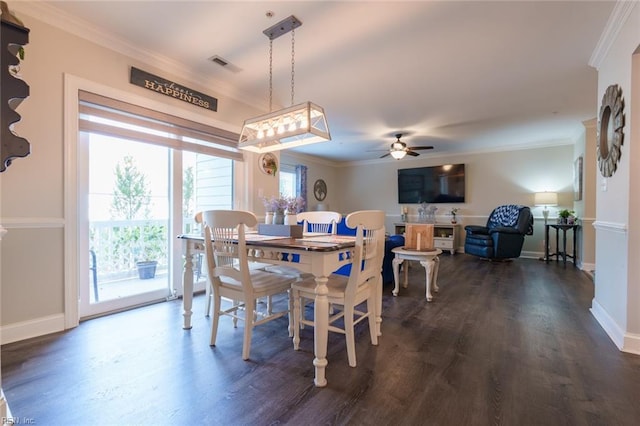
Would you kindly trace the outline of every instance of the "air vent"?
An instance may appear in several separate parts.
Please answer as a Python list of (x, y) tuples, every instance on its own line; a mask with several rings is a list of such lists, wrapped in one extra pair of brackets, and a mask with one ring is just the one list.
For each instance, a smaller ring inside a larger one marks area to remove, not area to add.
[(220, 65), (223, 66), (223, 67), (228, 65), (228, 62), (218, 56), (212, 56), (214, 57), (210, 58), (211, 61)]
[(230, 63), (226, 60), (218, 55), (211, 56), (213, 57), (208, 58), (208, 60), (228, 70), (233, 72), (237, 72), (240, 71), (240, 68)]

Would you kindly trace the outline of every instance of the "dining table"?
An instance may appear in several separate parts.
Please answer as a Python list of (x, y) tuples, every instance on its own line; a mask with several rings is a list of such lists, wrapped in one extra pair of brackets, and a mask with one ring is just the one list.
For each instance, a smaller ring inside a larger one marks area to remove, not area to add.
[[(328, 362), (326, 358), (327, 351), (329, 310), (327, 280), (332, 273), (343, 266), (351, 263), (355, 242), (355, 236), (349, 236), (319, 233), (304, 233), (301, 238), (265, 235), (254, 232), (247, 232), (245, 238), (249, 260), (264, 263), (293, 267), (302, 272), (313, 274), (315, 281), (314, 320), (314, 361), (315, 375), (314, 382), (317, 387), (327, 386), (325, 371)], [(199, 234), (182, 234), (177, 237), (182, 241), (182, 248), (184, 259), (183, 284), (183, 329), (191, 329), (191, 322), (194, 284), (193, 279), (194, 256), (204, 252), (204, 237)], [(377, 298), (375, 310), (377, 334), (380, 335), (382, 295)]]

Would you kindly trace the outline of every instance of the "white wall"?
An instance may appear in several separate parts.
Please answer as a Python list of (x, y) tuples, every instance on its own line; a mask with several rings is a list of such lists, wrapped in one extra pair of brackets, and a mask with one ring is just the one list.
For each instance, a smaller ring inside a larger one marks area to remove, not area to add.
[[(201, 83), (187, 81), (183, 76), (170, 73), (159, 62), (156, 68), (80, 38), (25, 15), (21, 14), (24, 25), (30, 29), (30, 42), (25, 48), (25, 59), (21, 66), (22, 77), (30, 85), (30, 95), (17, 109), (23, 118), (13, 129), (31, 143), (31, 155), (15, 161), (2, 175), (0, 182), (1, 222), (9, 231), (2, 242), (1, 277), (1, 319), (3, 340), (21, 333), (23, 337), (60, 330), (64, 326), (65, 298), (65, 284), (75, 278), (75, 257), (65, 258), (65, 230), (76, 228), (75, 211), (65, 211), (64, 174), (76, 174), (76, 165), (68, 160), (74, 157), (65, 151), (63, 105), (64, 75), (69, 74), (103, 85), (164, 107), (174, 114), (232, 131), (239, 132), (243, 119), (263, 112), (217, 92), (214, 84), (205, 86)], [(129, 70), (132, 65), (218, 98), (218, 112), (209, 111), (129, 84)], [(253, 179), (259, 178), (247, 167), (240, 181), (247, 187), (254, 187)], [(252, 197), (246, 195), (237, 203), (242, 207), (252, 209)], [(249, 153), (247, 163), (252, 167), (255, 155)]]
[[(438, 221), (447, 222), (451, 219), (447, 214), (451, 207), (460, 207), (458, 221), (462, 228), (467, 224), (485, 224), (489, 214), (497, 205), (512, 203), (533, 206), (533, 192), (547, 190), (560, 192), (560, 208), (573, 208), (573, 143), (562, 146), (503, 152), (484, 153), (450, 156), (442, 156), (432, 153), (413, 159), (395, 160), (389, 159), (355, 163), (333, 167), (320, 163), (314, 163), (303, 157), (294, 157), (289, 154), (282, 154), (290, 164), (306, 164), (309, 168), (309, 186), (318, 177), (326, 180), (328, 188), (327, 199), (331, 209), (344, 213), (362, 209), (383, 209), (387, 215), (387, 231), (393, 232), (393, 222), (400, 222), (400, 206), (397, 200), (397, 169), (447, 164), (464, 163), (466, 171), (466, 202), (461, 204), (437, 204)], [(528, 236), (525, 241), (524, 254), (533, 257), (540, 257), (544, 251), (544, 235), (541, 208), (531, 207), (536, 219), (533, 236)], [(417, 204), (407, 204), (410, 219), (417, 220)], [(558, 209), (551, 209), (550, 218), (555, 218), (554, 212)]]
[(640, 125), (637, 110), (640, 106), (637, 91), (632, 93), (632, 86), (640, 84), (637, 62), (632, 85), (632, 56), (640, 44), (640, 7), (635, 3), (617, 4), (629, 9), (630, 13), (614, 39), (598, 69), (598, 107), (608, 86), (614, 84), (620, 85), (625, 102), (625, 114), (624, 139), (620, 161), (616, 172), (610, 179), (597, 174), (596, 212), (596, 266), (595, 295), (592, 305), (592, 312), (617, 346), (626, 351), (640, 353), (640, 261), (640, 221), (631, 219), (640, 216), (640, 196), (637, 190), (640, 177), (640, 152), (637, 146), (640, 140), (636, 127)]

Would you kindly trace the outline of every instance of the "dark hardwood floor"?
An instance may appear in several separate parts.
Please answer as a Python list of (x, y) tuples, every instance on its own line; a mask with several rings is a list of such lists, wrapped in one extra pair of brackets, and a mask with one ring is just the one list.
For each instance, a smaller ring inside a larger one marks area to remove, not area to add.
[(359, 327), (356, 345), (358, 367), (348, 368), (344, 337), (330, 334), (326, 388), (313, 387), (312, 329), (302, 329), (301, 351), (294, 351), (287, 334), (285, 317), (255, 329), (250, 361), (241, 361), (242, 327), (233, 330), (230, 319), (221, 320), (217, 347), (208, 346), (210, 319), (203, 317), (204, 297), (196, 297), (192, 331), (181, 330), (181, 301), (163, 303), (84, 322), (74, 330), (2, 346), (2, 384), (14, 417), (31, 419), (39, 425), (271, 425), (282, 424), (305, 425), (342, 424), (369, 425), (637, 425), (640, 421), (640, 357), (619, 352), (589, 312), (594, 287), (588, 275), (567, 265), (524, 259), (494, 264), (467, 255), (442, 255), (439, 278), (440, 290), (431, 304), (424, 299), (424, 271), (419, 265), (410, 269), (410, 286), (394, 298), (388, 284), (384, 290), (382, 338), (376, 348), (370, 344), (366, 322)]

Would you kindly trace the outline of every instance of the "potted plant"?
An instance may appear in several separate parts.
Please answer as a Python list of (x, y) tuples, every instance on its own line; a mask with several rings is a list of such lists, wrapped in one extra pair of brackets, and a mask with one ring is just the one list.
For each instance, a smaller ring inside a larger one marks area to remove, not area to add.
[(573, 210), (563, 209), (558, 212), (558, 223), (561, 224), (567, 224), (569, 220), (570, 216), (571, 217), (575, 220), (575, 213)]
[(138, 250), (139, 254), (136, 263), (139, 279), (151, 279), (155, 277), (156, 268), (158, 263), (157, 259), (161, 258), (164, 244), (164, 233), (162, 227), (157, 225), (145, 225), (141, 230), (140, 236), (138, 241), (139, 245)]

